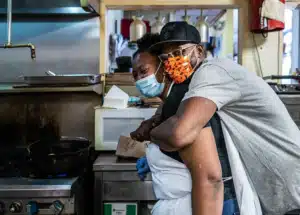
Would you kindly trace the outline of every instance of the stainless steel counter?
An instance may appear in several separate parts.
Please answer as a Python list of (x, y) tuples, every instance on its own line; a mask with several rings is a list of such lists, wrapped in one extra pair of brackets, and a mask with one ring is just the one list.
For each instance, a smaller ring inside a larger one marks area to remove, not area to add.
[(83, 215), (80, 210), (83, 210), (84, 206), (82, 199), (84, 188), (80, 184), (80, 180), (77, 178), (65, 178), (43, 179), (21, 178), (0, 178), (0, 193), (2, 214), (6, 215), (10, 214), (29, 215), (32, 210), (34, 211), (38, 210), (38, 214), (56, 214), (54, 202), (59, 205), (62, 210), (60, 214), (72, 214)]
[(72, 194), (72, 188), (77, 180), (77, 178), (63, 179), (41, 179), (19, 178), (0, 178), (0, 197), (39, 197), (70, 197)]
[(136, 163), (132, 161), (126, 161), (119, 162), (117, 157), (112, 153), (108, 154), (104, 153), (106, 154), (101, 154), (96, 160), (93, 165), (93, 168), (94, 172), (99, 171), (136, 171)]
[(140, 181), (136, 169), (136, 161), (128, 161), (124, 160), (120, 161), (113, 153), (109, 154), (105, 153), (106, 154), (100, 154), (94, 163), (93, 167), (95, 175), (94, 194), (94, 206), (95, 204), (94, 213), (96, 215), (103, 215), (102, 206), (104, 202), (137, 202), (144, 201), (151, 202), (156, 201), (152, 186), (152, 181), (150, 173), (144, 181)]
[(101, 93), (102, 95), (102, 85), (100, 84), (93, 85), (87, 86), (83, 86), (73, 87), (75, 86), (69, 87), (37, 87), (19, 86), (17, 87), (13, 85), (7, 84), (0, 84), (0, 95), (1, 93), (3, 94), (7, 93), (11, 94), (16, 93), (14, 94), (21, 93), (35, 93), (58, 92), (94, 92), (100, 95)]

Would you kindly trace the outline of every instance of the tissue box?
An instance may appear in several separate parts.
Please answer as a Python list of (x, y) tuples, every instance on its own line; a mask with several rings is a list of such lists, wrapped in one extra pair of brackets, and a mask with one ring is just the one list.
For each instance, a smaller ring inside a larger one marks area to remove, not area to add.
[(109, 108), (113, 108), (120, 109), (125, 108), (129, 105), (128, 104), (129, 95), (116, 86), (114, 85), (108, 92), (104, 98), (103, 107)]

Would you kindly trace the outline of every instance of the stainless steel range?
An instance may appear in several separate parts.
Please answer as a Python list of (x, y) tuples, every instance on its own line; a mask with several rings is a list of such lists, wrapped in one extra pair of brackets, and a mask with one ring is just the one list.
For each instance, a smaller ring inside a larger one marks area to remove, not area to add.
[(282, 101), (286, 107), (292, 118), (300, 129), (300, 86), (299, 82), (300, 80), (300, 76), (296, 75), (298, 76), (272, 76), (264, 77), (265, 80), (284, 80), (282, 79), (290, 80), (292, 80), (290, 81), (296, 84), (285, 84), (273, 83), (269, 83), (270, 87), (272, 88)]
[[(271, 75), (273, 76), (269, 76), (262, 78), (265, 80), (289, 80), (290, 84), (285, 84), (270, 82), (268, 83), (273, 90), (279, 95), (295, 95), (300, 94), (300, 83), (299, 85), (300, 76), (286, 75), (288, 76), (275, 75)], [(293, 83), (295, 84), (292, 84)]]
[(23, 215), (32, 215), (37, 214), (41, 215), (45, 214), (52, 215), (60, 215), (69, 214), (84, 215), (84, 207), (83, 200), (84, 196), (83, 191), (84, 190), (80, 183), (80, 179), (78, 178), (67, 178), (45, 179), (15, 178), (0, 178), (0, 215), (16, 214)]

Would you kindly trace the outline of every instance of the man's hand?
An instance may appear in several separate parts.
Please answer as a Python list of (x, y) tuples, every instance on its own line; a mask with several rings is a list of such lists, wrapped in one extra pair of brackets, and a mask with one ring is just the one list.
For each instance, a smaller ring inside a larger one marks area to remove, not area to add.
[(143, 121), (139, 127), (134, 131), (130, 133), (131, 138), (135, 140), (143, 142), (144, 141), (150, 141), (150, 131), (160, 123), (160, 115), (154, 115), (153, 117), (147, 120)]

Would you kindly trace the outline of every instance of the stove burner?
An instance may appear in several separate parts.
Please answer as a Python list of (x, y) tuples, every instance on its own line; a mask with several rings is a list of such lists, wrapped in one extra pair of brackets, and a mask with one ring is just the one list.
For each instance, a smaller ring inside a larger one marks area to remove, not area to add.
[(62, 173), (57, 175), (49, 175), (45, 176), (41, 175), (37, 175), (33, 173), (32, 168), (28, 162), (27, 166), (25, 163), (23, 166), (19, 166), (18, 163), (10, 161), (5, 164), (0, 165), (0, 178), (8, 178), (15, 177), (19, 178), (23, 177), (34, 178), (53, 179), (58, 178), (66, 178), (70, 176), (66, 173)]
[(59, 174), (55, 176), (48, 176), (49, 180), (51, 178), (63, 178), (67, 177), (67, 173), (62, 173), (64, 174)]
[(0, 177), (3, 178), (19, 177), (38, 178), (48, 179), (61, 178), (74, 177), (74, 175), (71, 175), (67, 173), (60, 173), (56, 175), (42, 175), (37, 171), (35, 171), (35, 167), (32, 164), (28, 158), (28, 160), (24, 159), (11, 159), (8, 161), (3, 158), (2, 160), (0, 157)]

